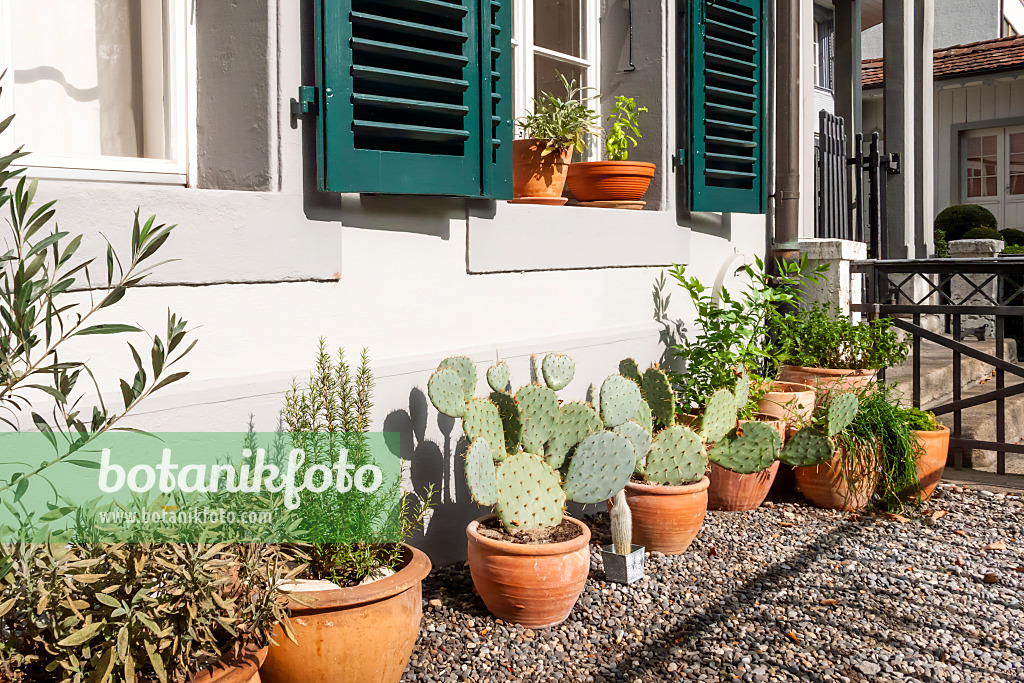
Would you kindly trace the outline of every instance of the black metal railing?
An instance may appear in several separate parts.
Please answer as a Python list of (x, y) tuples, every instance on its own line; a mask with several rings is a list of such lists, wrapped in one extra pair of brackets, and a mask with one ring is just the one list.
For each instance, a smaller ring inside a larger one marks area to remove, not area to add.
[[(1007, 323), (1024, 320), (1024, 256), (969, 259), (875, 260), (854, 263), (853, 272), (864, 274), (865, 302), (851, 306), (853, 311), (865, 313), (870, 317), (892, 317), (896, 326), (912, 336), (913, 405), (921, 408), (921, 347), (923, 339), (952, 350), (952, 374), (951, 401), (928, 409), (938, 416), (953, 414), (950, 446), (954, 466), (962, 467), (964, 450), (996, 451), (997, 473), (1005, 474), (1007, 453), (1024, 454), (1024, 445), (1006, 441), (1006, 400), (1024, 393), (1024, 368), (1004, 358)], [(995, 407), (995, 442), (963, 438), (963, 410), (990, 403)], [(995, 375), (995, 389), (967, 398), (962, 395), (962, 360), (965, 356), (993, 366)], [(922, 316), (943, 315), (951, 337), (922, 327)], [(963, 342), (967, 338), (985, 339), (990, 324), (995, 343), (995, 356)], [(1007, 375), (1020, 380), (1017, 384), (1006, 386)]]

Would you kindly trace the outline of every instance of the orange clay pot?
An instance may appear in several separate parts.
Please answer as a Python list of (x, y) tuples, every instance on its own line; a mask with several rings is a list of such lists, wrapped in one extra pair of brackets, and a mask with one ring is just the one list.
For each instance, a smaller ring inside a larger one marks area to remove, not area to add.
[(268, 656), (268, 648), (265, 647), (257, 651), (250, 651), (235, 659), (224, 660), (220, 663), (201, 671), (189, 679), (189, 683), (261, 683), (261, 677), (258, 670)]
[(570, 191), (577, 200), (582, 202), (597, 201), (636, 201), (641, 199), (647, 191), (655, 172), (656, 166), (652, 163), (632, 161), (597, 161), (573, 163), (569, 168), (567, 179)]
[(403, 563), (395, 574), (362, 586), (299, 592), (290, 600), (291, 622), (298, 644), (293, 643), (278, 628), (267, 658), (260, 672), (264, 683), (390, 683), (399, 681), (408, 663), (418, 635), (422, 613), (421, 583), (431, 569), (430, 560), (420, 551), (405, 544)]
[(513, 199), (532, 198), (543, 198), (554, 200), (561, 198), (573, 151), (571, 147), (560, 154), (557, 150), (545, 156), (541, 156), (547, 145), (547, 140), (528, 139), (512, 141), (512, 159)]
[(801, 383), (777, 381), (769, 384), (769, 390), (758, 402), (758, 412), (779, 419), (788, 424), (802, 423), (809, 421), (815, 408), (816, 394), (814, 386)]
[(917, 438), (924, 451), (917, 455), (917, 473), (922, 500), (927, 500), (931, 497), (940, 481), (947, 461), (950, 437), (950, 429), (940, 424), (941, 430), (937, 431), (912, 431), (913, 435)]
[(566, 619), (583, 591), (589, 572), (590, 563), (589, 544), (591, 536), (589, 528), (581, 521), (567, 517), (563, 518), (580, 527), (581, 535), (569, 541), (546, 544), (516, 544), (483, 537), (477, 531), (478, 525), (494, 517), (488, 516), (472, 521), (467, 528), (469, 565), (475, 587), (489, 611), (501, 620), (535, 629), (558, 625)]
[(708, 502), (709, 479), (705, 476), (699, 483), (680, 486), (664, 486), (631, 482), (625, 488), (627, 503), (631, 511), (633, 524), (633, 544), (646, 547), (648, 552), (658, 551), (668, 555), (676, 555), (685, 552), (697, 535), (705, 518)]
[[(780, 463), (777, 459), (769, 468), (760, 472), (749, 474), (740, 474), (721, 467), (714, 463), (710, 463), (708, 498), (708, 509), (718, 511), (748, 511), (756, 509), (764, 502), (779, 470)], [(784, 439), (785, 429), (785, 422), (778, 420), (761, 420), (775, 429)], [(741, 424), (749, 421), (741, 420)]]
[(875, 379), (877, 371), (869, 369), (853, 370), (845, 369), (814, 368), (785, 365), (780, 369), (780, 381), (807, 385), (807, 386), (825, 389), (835, 386), (840, 389), (849, 390), (856, 390), (866, 386)]
[(862, 463), (846, 466), (850, 468), (859, 468), (855, 475), (858, 480), (854, 488), (848, 487), (843, 473), (842, 450), (837, 448), (835, 453), (830, 461), (819, 466), (794, 468), (797, 484), (801, 492), (814, 505), (821, 508), (851, 511), (859, 510), (867, 506), (877, 485), (878, 473), (870, 470)]

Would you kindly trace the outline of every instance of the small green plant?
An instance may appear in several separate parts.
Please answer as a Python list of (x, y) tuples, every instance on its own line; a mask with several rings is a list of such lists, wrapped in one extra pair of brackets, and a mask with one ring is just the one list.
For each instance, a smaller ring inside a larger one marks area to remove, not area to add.
[(972, 204), (963, 204), (949, 206), (936, 217), (934, 227), (943, 231), (945, 238), (949, 241), (962, 239), (964, 234), (973, 228), (980, 227), (989, 227), (998, 230), (998, 222), (993, 213), (984, 207)]
[(937, 258), (949, 258), (950, 255), (948, 242), (944, 231), (940, 229), (936, 228), (934, 232), (935, 254)]
[(1007, 246), (1024, 246), (1024, 231), (1018, 229), (1008, 228), (999, 231), (1002, 240), (1003, 239)]
[(533, 112), (515, 121), (526, 137), (548, 141), (540, 155), (546, 156), (552, 153), (562, 153), (570, 149), (582, 154), (587, 149), (587, 137), (598, 133), (598, 114), (586, 104), (597, 97), (584, 95), (590, 88), (578, 86), (575, 80), (569, 82), (564, 75), (558, 75), (566, 91), (564, 98), (544, 91), (540, 97), (533, 100)]
[(1005, 247), (1002, 253), (1009, 255), (1020, 255), (1024, 254), (1024, 245), (1017, 246), (1009, 246)]
[(909, 352), (909, 343), (900, 340), (891, 319), (883, 318), (856, 324), (827, 305), (817, 304), (807, 310), (772, 316), (768, 328), (775, 347), (773, 355), (777, 363), (797, 366), (839, 369), (876, 369), (901, 365), (905, 361)]
[(908, 407), (901, 410), (902, 419), (907, 423), (908, 428), (912, 431), (939, 431), (942, 429), (933, 413), (912, 407)]
[(607, 159), (611, 161), (624, 161), (628, 159), (629, 145), (638, 145), (638, 139), (642, 137), (639, 127), (639, 114), (649, 112), (646, 107), (638, 106), (633, 97), (616, 96), (615, 104), (606, 120), (612, 123), (611, 128), (606, 137), (605, 144)]
[(1003, 238), (999, 231), (998, 231), (993, 228), (983, 226), (974, 228), (964, 233), (961, 239), (983, 239), (1002, 240)]

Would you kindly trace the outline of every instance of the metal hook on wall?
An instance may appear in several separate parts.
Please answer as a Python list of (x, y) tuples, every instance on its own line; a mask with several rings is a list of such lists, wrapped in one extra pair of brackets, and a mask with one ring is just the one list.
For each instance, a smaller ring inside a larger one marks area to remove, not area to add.
[(633, 23), (632, 0), (628, 0), (628, 8), (629, 22), (628, 20), (629, 35), (628, 52), (629, 68), (623, 70), (623, 73), (635, 72), (637, 69), (633, 61)]

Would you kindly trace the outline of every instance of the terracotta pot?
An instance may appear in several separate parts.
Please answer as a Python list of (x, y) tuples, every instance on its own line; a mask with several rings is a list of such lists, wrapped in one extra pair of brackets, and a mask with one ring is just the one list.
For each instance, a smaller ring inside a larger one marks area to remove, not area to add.
[(515, 544), (484, 537), (477, 532), (479, 524), (494, 518), (487, 516), (471, 522), (467, 528), (469, 565), (475, 587), (490, 612), (503, 621), (520, 624), (527, 628), (543, 628), (560, 624), (566, 619), (583, 591), (589, 572), (590, 563), (589, 544), (591, 536), (589, 528), (581, 521), (568, 517), (564, 518), (580, 528), (581, 535), (569, 541), (547, 544)]
[(816, 393), (814, 386), (801, 383), (779, 381), (770, 383), (769, 390), (758, 402), (758, 412), (779, 419), (788, 424), (801, 423), (809, 421), (815, 407)]
[(571, 165), (568, 172), (567, 180), (570, 190), (575, 198), (581, 202), (600, 201), (636, 201), (641, 199), (647, 191), (655, 172), (656, 166), (652, 163), (632, 161), (598, 161), (594, 162), (578, 162)]
[(814, 368), (784, 365), (780, 372), (780, 380), (824, 389), (836, 386), (842, 389), (855, 390), (866, 386), (875, 379), (877, 371), (869, 369), (854, 370), (844, 369)]
[(917, 472), (922, 500), (928, 500), (934, 492), (941, 479), (947, 461), (950, 437), (950, 429), (940, 424), (941, 430), (937, 431), (912, 431), (924, 450), (917, 457)]
[(710, 481), (706, 475), (699, 483), (680, 486), (663, 486), (631, 482), (625, 487), (626, 498), (632, 515), (634, 544), (645, 546), (648, 552), (658, 551), (668, 555), (682, 554), (687, 549), (698, 534), (706, 514)]
[[(780, 463), (777, 459), (769, 468), (761, 472), (749, 474), (739, 474), (721, 467), (714, 463), (710, 464), (708, 496), (708, 509), (719, 511), (748, 511), (756, 509), (763, 503), (769, 492), (777, 475)], [(781, 440), (785, 438), (786, 423), (781, 420), (769, 420), (760, 420), (770, 425), (779, 433)], [(750, 421), (741, 420), (740, 425)]]
[(527, 198), (539, 198), (556, 199), (561, 198), (573, 152), (572, 147), (561, 153), (555, 151), (545, 156), (540, 155), (548, 143), (544, 139), (513, 140), (512, 147), (513, 166), (512, 170), (513, 182), (513, 195), (514, 199)]
[(403, 563), (394, 575), (362, 586), (297, 592), (290, 602), (291, 621), (298, 644), (291, 642), (278, 628), (275, 638), (277, 645), (272, 645), (261, 672), (263, 683), (391, 683), (399, 680), (407, 665), (418, 635), (422, 611), (421, 582), (431, 569), (430, 560), (420, 551), (405, 544)]
[(261, 683), (261, 676), (258, 670), (267, 658), (269, 648), (248, 652), (236, 659), (225, 660), (214, 666), (199, 672), (193, 677), (189, 679), (189, 683)]
[(794, 469), (798, 487), (805, 497), (816, 506), (821, 508), (852, 511), (864, 508), (870, 501), (877, 484), (878, 474), (875, 470), (870, 471), (862, 464), (848, 465), (851, 470), (855, 467), (861, 471), (854, 472), (859, 480), (853, 489), (847, 486), (843, 473), (842, 451), (837, 449), (831, 460), (824, 464), (814, 467), (798, 467)]

